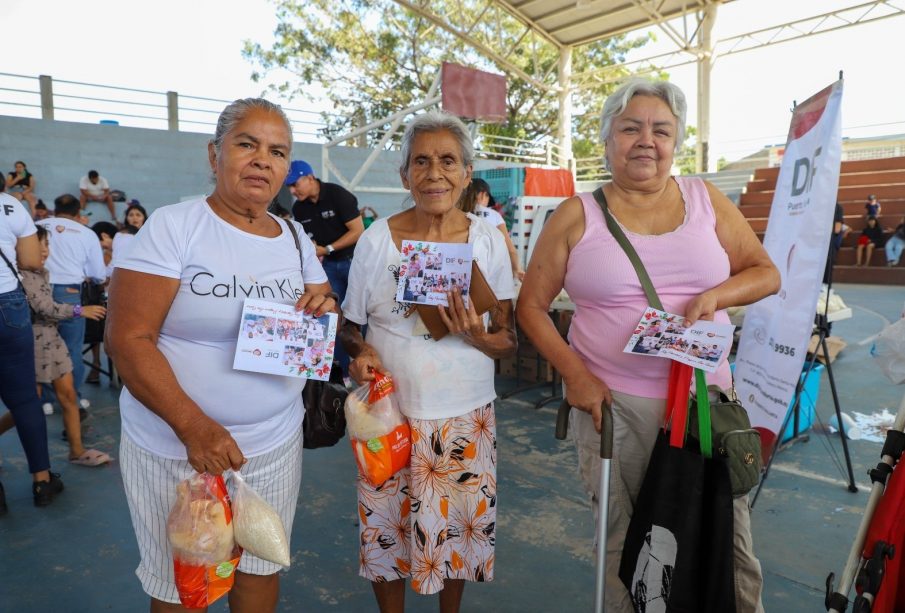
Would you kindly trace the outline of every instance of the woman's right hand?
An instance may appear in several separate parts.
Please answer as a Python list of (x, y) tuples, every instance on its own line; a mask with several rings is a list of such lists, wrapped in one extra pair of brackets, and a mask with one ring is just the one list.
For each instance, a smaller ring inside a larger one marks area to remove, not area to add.
[(186, 448), (189, 463), (197, 472), (202, 473), (206, 472), (216, 476), (229, 469), (238, 471), (247, 462), (234, 439), (224, 427), (206, 415), (202, 414), (187, 426), (185, 433), (180, 437)]
[(81, 317), (83, 318), (95, 320), (100, 320), (104, 318), (106, 314), (106, 309), (104, 306), (96, 305), (87, 305), (82, 307), (81, 312)]
[(613, 401), (612, 393), (606, 384), (585, 369), (585, 372), (573, 377), (564, 377), (566, 396), (570, 406), (591, 414), (597, 432), (600, 433), (602, 429), (602, 419), (601, 406), (604, 402), (611, 409)]
[(368, 345), (350, 362), (349, 369), (349, 375), (357, 384), (361, 385), (375, 378), (374, 372), (379, 372), (383, 374), (388, 374), (384, 368), (380, 359), (375, 350)]

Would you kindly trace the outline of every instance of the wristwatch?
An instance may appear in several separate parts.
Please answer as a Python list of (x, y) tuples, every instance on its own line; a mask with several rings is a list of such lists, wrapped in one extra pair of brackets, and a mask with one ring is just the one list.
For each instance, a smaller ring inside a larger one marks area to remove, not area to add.
[(327, 254), (332, 254), (335, 250), (332, 244), (329, 244), (325, 247)]

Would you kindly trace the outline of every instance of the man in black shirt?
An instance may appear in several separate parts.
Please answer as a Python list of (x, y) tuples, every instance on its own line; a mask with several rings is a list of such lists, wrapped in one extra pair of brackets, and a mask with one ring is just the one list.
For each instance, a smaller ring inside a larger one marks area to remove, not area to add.
[[(339, 295), (340, 303), (344, 300), (355, 245), (364, 229), (356, 198), (351, 192), (336, 184), (323, 182), (315, 177), (311, 166), (303, 160), (294, 160), (291, 165), (285, 184), (296, 199), (292, 207), (292, 217), (301, 224), (309, 237), (315, 244), (317, 256), (322, 257), (323, 267), (333, 290)], [(348, 369), (349, 357), (337, 342), (336, 357), (346, 373)]]

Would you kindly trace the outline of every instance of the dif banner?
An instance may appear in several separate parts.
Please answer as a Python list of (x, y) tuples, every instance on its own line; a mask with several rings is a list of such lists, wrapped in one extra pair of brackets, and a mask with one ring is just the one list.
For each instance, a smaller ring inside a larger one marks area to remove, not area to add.
[(782, 275), (781, 291), (747, 308), (735, 365), (735, 384), (739, 397), (748, 411), (752, 425), (761, 432), (765, 457), (769, 457), (793, 396), (806, 356), (806, 350), (812, 331), (828, 250), (838, 189), (841, 157), (841, 104), (844, 82), (840, 80), (795, 107), (769, 217), (764, 246)]

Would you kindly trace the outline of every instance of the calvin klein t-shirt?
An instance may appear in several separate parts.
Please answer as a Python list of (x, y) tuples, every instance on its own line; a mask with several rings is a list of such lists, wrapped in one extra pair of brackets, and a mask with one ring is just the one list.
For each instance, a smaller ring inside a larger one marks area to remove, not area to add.
[[(172, 368), (180, 385), (207, 415), (228, 429), (246, 457), (264, 454), (283, 443), (299, 429), (304, 414), (300, 394), (306, 380), (232, 369), (243, 302), (249, 297), (293, 305), (304, 290), (304, 284), (318, 284), (328, 281), (309, 241), (300, 240), (304, 262), (300, 271), (299, 253), (285, 223), (274, 216), (284, 230), (279, 237), (269, 238), (249, 234), (219, 218), (202, 198), (160, 208), (150, 216), (116, 267), (180, 280), (179, 290), (161, 327), (158, 346)], [(142, 404), (124, 386), (120, 402), (123, 430), (142, 448), (166, 458), (187, 459), (186, 450), (168, 424)]]

